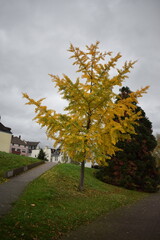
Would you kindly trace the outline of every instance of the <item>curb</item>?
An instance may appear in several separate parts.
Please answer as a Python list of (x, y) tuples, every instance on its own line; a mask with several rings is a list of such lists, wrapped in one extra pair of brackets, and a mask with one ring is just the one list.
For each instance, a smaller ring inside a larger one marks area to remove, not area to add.
[(45, 163), (46, 162), (42, 161), (40, 162), (36, 162), (28, 165), (13, 169), (14, 170), (10, 170), (6, 172), (5, 173), (3, 176), (5, 178), (10, 178), (20, 174), (35, 167)]

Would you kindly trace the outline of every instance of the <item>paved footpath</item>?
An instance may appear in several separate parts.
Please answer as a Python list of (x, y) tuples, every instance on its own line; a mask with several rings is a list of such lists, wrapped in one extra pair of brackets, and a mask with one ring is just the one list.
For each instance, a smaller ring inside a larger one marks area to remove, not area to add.
[(0, 184), (0, 216), (2, 216), (7, 213), (8, 213), (11, 208), (13, 203), (17, 200), (23, 191), (27, 184), (54, 166), (55, 166), (55, 163), (49, 162), (43, 164), (25, 172), (17, 176), (12, 178), (7, 182)]
[(85, 226), (80, 227), (77, 231), (72, 232), (66, 237), (62, 238), (62, 240), (160, 240), (160, 193), (155, 193), (136, 203), (129, 206), (126, 206), (113, 211), (110, 213), (100, 217), (95, 221)]

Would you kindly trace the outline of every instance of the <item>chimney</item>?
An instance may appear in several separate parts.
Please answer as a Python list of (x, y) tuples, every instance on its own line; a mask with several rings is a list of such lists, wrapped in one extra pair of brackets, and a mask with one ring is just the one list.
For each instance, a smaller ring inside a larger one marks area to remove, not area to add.
[(19, 139), (21, 139), (21, 135), (19, 135)]

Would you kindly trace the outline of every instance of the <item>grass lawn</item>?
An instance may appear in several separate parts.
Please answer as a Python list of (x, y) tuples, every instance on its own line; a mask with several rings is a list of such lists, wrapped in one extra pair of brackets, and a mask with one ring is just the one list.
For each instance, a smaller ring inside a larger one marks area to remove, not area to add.
[(19, 200), (14, 206), (11, 212), (0, 220), (0, 233), (1, 239), (6, 240), (14, 239), (21, 240), (51, 240), (59, 238), (60, 236), (73, 229), (76, 229), (79, 225), (86, 224), (93, 220), (97, 217), (118, 207), (132, 203), (148, 195), (149, 194), (127, 190), (100, 182), (99, 180), (94, 177), (94, 169), (85, 169), (85, 191), (81, 192), (77, 191), (77, 186), (79, 178), (80, 166), (69, 164), (60, 164), (45, 173), (28, 185), (25, 191)]
[(4, 180), (3, 177), (4, 173), (7, 171), (23, 166), (36, 162), (38, 162), (41, 160), (34, 158), (33, 158), (22, 156), (17, 155), (3, 152), (0, 152), (0, 183)]

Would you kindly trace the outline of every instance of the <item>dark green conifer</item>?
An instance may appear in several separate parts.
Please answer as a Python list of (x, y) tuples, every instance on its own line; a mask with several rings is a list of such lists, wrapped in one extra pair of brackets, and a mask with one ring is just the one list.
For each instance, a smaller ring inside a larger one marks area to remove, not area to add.
[[(144, 111), (137, 105), (136, 111), (141, 111), (141, 116), (142, 118), (137, 121), (139, 125), (135, 125), (135, 129), (136, 135), (131, 135), (131, 140), (122, 141), (118, 142), (117, 146), (123, 150), (116, 153), (116, 155), (112, 157), (109, 161), (109, 166), (101, 168), (97, 175), (100, 179), (107, 183), (125, 187), (129, 189), (134, 189), (141, 190), (149, 192), (155, 192), (158, 190), (159, 178), (158, 172), (156, 168), (156, 164), (155, 159), (152, 155), (152, 152), (156, 146), (157, 143), (155, 138), (152, 133), (152, 124), (146, 116)], [(123, 87), (120, 91), (119, 97), (126, 98), (131, 92), (128, 87)]]
[(47, 161), (45, 151), (44, 153), (43, 149), (40, 149), (40, 151), (37, 158), (42, 160)]

